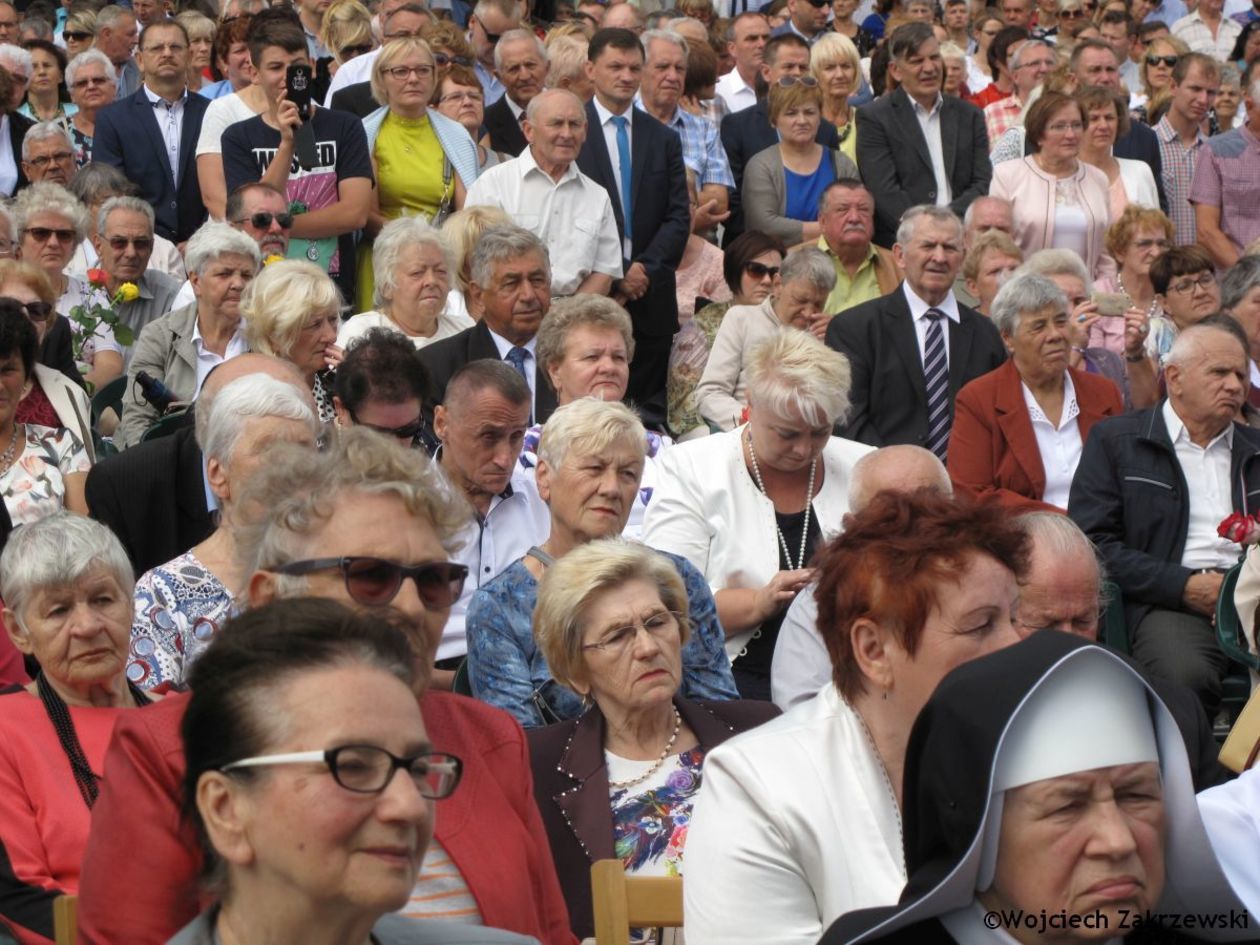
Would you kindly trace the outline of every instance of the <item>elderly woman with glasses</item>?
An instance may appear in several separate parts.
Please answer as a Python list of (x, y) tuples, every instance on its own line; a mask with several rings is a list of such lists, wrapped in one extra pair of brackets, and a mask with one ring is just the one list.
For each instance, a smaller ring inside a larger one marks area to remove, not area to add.
[(205, 464), (205, 482), (216, 499), (219, 525), (209, 537), (174, 559), (144, 573), (136, 584), (129, 678), (146, 690), (168, 683), (183, 687), (190, 669), (212, 641), (225, 620), (240, 606), (248, 575), (238, 553), (237, 535), (248, 513), (240, 498), (251, 476), (266, 461), (268, 449), (277, 442), (299, 443), (314, 448), (319, 429), (310, 399), (293, 385), (258, 372), (232, 381), (216, 393), (211, 401), (200, 403), (198, 437)]
[[(540, 580), (549, 568), (572, 550), (597, 539), (619, 536), (637, 499), (644, 461), (645, 430), (636, 416), (622, 404), (585, 397), (558, 408), (543, 428), (535, 474), (539, 494), (549, 507), (551, 520), (549, 538), (474, 592), (467, 615), (468, 675), (474, 696), (510, 712), (527, 728), (578, 717), (583, 710), (582, 696), (555, 678), (534, 634), (532, 621)], [(701, 574), (679, 555), (666, 556), (688, 591), (690, 623), (695, 633), (683, 650), (681, 686), (689, 697), (726, 700), (736, 697), (713, 599)]]
[[(1150, 276), (1155, 261), (1172, 247), (1175, 235), (1173, 222), (1160, 209), (1140, 206), (1128, 206), (1108, 229), (1106, 236), (1106, 249), (1116, 265), (1116, 274), (1102, 276), (1094, 282), (1094, 288), (1100, 292), (1123, 294), (1130, 309), (1137, 309), (1148, 321), (1164, 314)], [(1096, 319), (1090, 326), (1089, 345), (1103, 347), (1118, 354), (1126, 354), (1131, 319), (1114, 318)]]
[(769, 118), (778, 135), (779, 142), (751, 157), (745, 169), (743, 188), (743, 205), (747, 230), (761, 230), (790, 246), (818, 238), (822, 232), (817, 219), (820, 199), (828, 185), (838, 179), (859, 177), (856, 163), (842, 150), (830, 150), (816, 142), (824, 101), (823, 92), (814, 76), (791, 77), (787, 75), (769, 90)]
[(696, 389), (697, 405), (702, 418), (720, 430), (729, 431), (740, 425), (746, 405), (750, 352), (756, 345), (782, 331), (792, 329), (811, 331), (815, 336), (824, 331), (829, 320), (824, 313), (825, 302), (836, 283), (835, 267), (824, 252), (813, 246), (791, 253), (783, 263), (780, 272), (781, 281), (775, 293), (757, 306), (737, 306), (728, 311), (718, 331), (703, 375)]
[(871, 448), (830, 435), (847, 411), (851, 377), (847, 359), (803, 331), (780, 331), (751, 349), (748, 358), (746, 422), (709, 439), (676, 445), (661, 456), (659, 481), (645, 519), (644, 540), (647, 545), (684, 557), (702, 573), (713, 591), (740, 692), (746, 698), (770, 699), (770, 666), (778, 631), (788, 605), (814, 575), (808, 565), (816, 548), (839, 529), (846, 511), (852, 466)]
[(91, 161), (97, 111), (115, 101), (117, 76), (113, 63), (100, 50), (89, 48), (71, 59), (65, 70), (65, 81), (76, 110), (69, 123), (69, 129), (75, 145), (75, 162), (77, 167), (82, 167)]
[(40, 666), (35, 681), (0, 694), (0, 837), (7, 863), (0, 880), (0, 928), (12, 923), (21, 943), (48, 942), (53, 938), (53, 903), (58, 896), (77, 894), (93, 806), (97, 799), (106, 750), (116, 724), (123, 715), (149, 703), (149, 698), (126, 680), (126, 651), (131, 618), (132, 570), (124, 549), (109, 528), (83, 516), (61, 512), (16, 531), (0, 557), (0, 588), (5, 602), (4, 623), (11, 643)]
[(779, 285), (779, 273), (786, 250), (781, 241), (760, 232), (750, 230), (741, 234), (726, 247), (723, 254), (723, 277), (732, 294), (730, 301), (713, 302), (703, 307), (685, 323), (675, 337), (671, 353), (667, 386), (668, 426), (681, 439), (707, 434), (707, 427), (697, 408), (695, 390), (705, 370), (715, 338), (728, 311), (735, 306), (756, 306), (767, 300)]
[[(374, 204), (369, 213), (366, 234), (373, 239), (388, 221), (406, 215), (422, 215), (437, 226), (463, 205), (467, 190), (477, 178), (480, 164), (475, 142), (463, 125), (430, 106), (438, 82), (436, 58), (428, 44), (420, 38), (391, 40), (382, 48), (373, 65), (371, 83), (373, 97), (382, 106), (363, 120), (375, 173)], [(372, 256), (366, 245), (360, 251), (356, 310), (370, 311), (374, 287)]]
[(422, 217), (408, 216), (389, 222), (382, 228), (373, 245), (374, 297), (375, 309), (355, 315), (342, 324), (337, 336), (337, 345), (345, 349), (373, 328), (390, 328), (407, 337), (417, 349), (471, 327), (474, 323), (467, 314), (449, 311), (453, 264), (450, 250), (438, 231)]
[(138, 443), (146, 430), (161, 417), (160, 410), (141, 395), (135, 380), (141, 371), (163, 383), (176, 402), (191, 403), (211, 367), (247, 350), (242, 317), (242, 294), (260, 266), (260, 251), (254, 239), (226, 223), (210, 222), (203, 225), (187, 242), (185, 260), (196, 303), (170, 312), (144, 326), (134, 347), (120, 425), (113, 439), (122, 448)]
[(618, 539), (604, 539), (577, 548), (549, 569), (541, 581), (535, 613), (536, 639), (556, 677), (591, 705), (578, 719), (529, 732), (535, 796), (544, 818), (575, 935), (585, 939), (593, 934), (590, 865), (601, 859), (618, 858), (632, 875), (684, 876), (687, 825), (703, 779), (703, 762), (710, 748), (779, 714), (773, 705), (746, 701), (698, 702), (681, 696), (682, 650), (689, 637), (688, 596), (677, 570), (669, 560), (650, 549)]
[(425, 683), (424, 665), (398, 627), (379, 616), (357, 613), (327, 601), (303, 599), (263, 607), (236, 618), (193, 671), (193, 693), (182, 721), (187, 803), (198, 826), (216, 902), (170, 940), (172, 945), (210, 945), (224, 941), (317, 941), (395, 945), (447, 942), (523, 943), (530, 940), (510, 933), (413, 920), (393, 914), (406, 905), (434, 836), (435, 803), (451, 796), (461, 783), (462, 758), (434, 748), (415, 695)]
[(1103, 418), (1123, 413), (1120, 391), (1110, 380), (1069, 367), (1070, 344), (1069, 303), (1061, 289), (1046, 276), (1018, 273), (999, 290), (991, 314), (1011, 356), (1001, 367), (965, 385), (957, 396), (947, 467), (957, 492), (979, 498), (990, 496), (1017, 510), (1066, 510), (1068, 494), (1085, 439), (1093, 425)]

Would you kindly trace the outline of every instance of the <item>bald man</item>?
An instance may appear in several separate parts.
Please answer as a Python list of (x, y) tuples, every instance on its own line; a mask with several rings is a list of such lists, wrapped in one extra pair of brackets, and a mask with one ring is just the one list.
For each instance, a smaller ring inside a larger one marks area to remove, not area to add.
[[(771, 675), (773, 701), (784, 711), (815, 696), (831, 679), (831, 660), (817, 628), (816, 580), (798, 594), (785, 615), (775, 647)], [(909, 492), (919, 489), (932, 489), (952, 496), (952, 485), (944, 466), (931, 451), (914, 445), (894, 445), (866, 454), (854, 464), (849, 491), (849, 507), (852, 512), (860, 511), (879, 493), (884, 491)]]
[(212, 516), (218, 506), (206, 483), (203, 455), (198, 442), (211, 399), (227, 384), (248, 374), (261, 373), (295, 385), (314, 409), (314, 400), (298, 369), (288, 361), (258, 354), (242, 354), (215, 367), (206, 377), (195, 410), (196, 428), (191, 422), (170, 435), (141, 443), (123, 453), (100, 460), (90, 471), (85, 489), (90, 515), (117, 533), (138, 575), (167, 562), (204, 540), (216, 527)]

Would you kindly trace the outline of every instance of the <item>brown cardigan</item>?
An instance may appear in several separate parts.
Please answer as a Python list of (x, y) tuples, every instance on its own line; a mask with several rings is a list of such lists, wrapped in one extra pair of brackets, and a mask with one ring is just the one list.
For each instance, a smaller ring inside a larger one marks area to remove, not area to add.
[[(594, 935), (590, 869), (595, 860), (616, 858), (607, 769), (604, 756), (605, 720), (596, 706), (577, 719), (527, 731), (536, 799), (548, 837), (574, 932), (580, 940)], [(734, 735), (754, 727), (780, 714), (780, 710), (771, 703), (743, 700), (724, 702), (693, 702), (675, 696), (675, 705), (706, 753)]]
[[(898, 287), (902, 280), (903, 276), (890, 250), (872, 243), (871, 248), (878, 254), (874, 266), (875, 274), (881, 295), (886, 295)], [(789, 254), (804, 248), (821, 248), (835, 263), (835, 256), (825, 242), (824, 237), (818, 239), (805, 241), (790, 248)]]

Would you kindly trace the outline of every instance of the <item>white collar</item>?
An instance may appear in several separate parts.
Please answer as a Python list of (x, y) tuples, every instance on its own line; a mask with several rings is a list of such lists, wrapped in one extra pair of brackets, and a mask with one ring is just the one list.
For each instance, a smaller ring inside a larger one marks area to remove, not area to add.
[[(1169, 397), (1164, 402), (1162, 413), (1171, 441), (1175, 446), (1183, 437), (1187, 443), (1193, 443), (1183, 421), (1176, 412)], [(1223, 440), (1232, 451), (1232, 442), (1234, 423), (1230, 422), (1223, 431), (1212, 439), (1204, 449), (1206, 451), (1212, 449)]]
[(165, 104), (172, 108), (183, 104), (187, 98), (187, 87), (182, 91), (178, 99), (173, 102), (169, 102), (156, 93), (145, 83), (142, 88), (147, 98), (152, 105)]
[(518, 105), (513, 101), (509, 95), (505, 93), (502, 99), (506, 102), (507, 106), (519, 123), (521, 116), (525, 112), (525, 108)]
[(943, 101), (943, 94), (938, 91), (938, 95), (930, 110), (923, 107), (917, 99), (907, 93), (907, 98), (909, 99), (916, 114), (923, 114), (930, 117), (938, 114), (942, 107)]
[(559, 181), (557, 181), (539, 167), (532, 153), (532, 146), (527, 146), (516, 160), (520, 162), (521, 174), (522, 178), (536, 172), (554, 185), (581, 177), (581, 172), (577, 165), (576, 161), (570, 161)]
[(1063, 429), (1066, 425), (1079, 416), (1080, 412), (1073, 381), (1070, 372), (1064, 371), (1064, 399), (1062, 412), (1058, 424), (1054, 423), (1046, 416), (1026, 382), (1020, 381), (1024, 400), (1030, 416), (1033, 421), (1041, 420), (1053, 427), (1056, 432)]
[[(592, 102), (597, 112), (599, 119), (599, 123), (601, 127), (605, 125), (614, 117), (618, 117), (617, 114), (605, 107), (597, 96), (592, 98)], [(632, 120), (633, 101), (620, 115)]]
[(926, 312), (931, 308), (935, 308), (943, 313), (951, 320), (956, 323), (960, 323), (960, 313), (956, 299), (951, 289), (945, 298), (937, 306), (932, 306), (918, 296), (910, 286), (908, 282), (903, 280), (903, 291), (913, 319), (917, 321), (925, 316)]
[[(501, 359), (504, 359), (509, 351), (516, 346), (507, 339), (490, 329), (487, 324), (487, 329), (493, 340), (499, 352)], [(524, 344), (520, 346), (529, 352), (533, 356), (536, 346), (536, 335)]]

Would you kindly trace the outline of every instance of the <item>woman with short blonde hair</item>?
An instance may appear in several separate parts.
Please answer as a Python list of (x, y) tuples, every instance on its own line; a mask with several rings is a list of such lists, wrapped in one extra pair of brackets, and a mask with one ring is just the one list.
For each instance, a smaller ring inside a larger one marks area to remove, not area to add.
[(333, 75), (339, 67), (351, 59), (371, 52), (376, 45), (372, 27), (372, 14), (359, 0), (336, 0), (325, 12), (320, 37), (326, 48), (332, 52), (334, 62), (329, 66)]
[(812, 47), (810, 55), (810, 73), (817, 82), (822, 93), (822, 116), (835, 125), (840, 137), (840, 150), (856, 163), (857, 157), (856, 143), (857, 137), (856, 122), (848, 100), (859, 91), (862, 80), (860, 56), (852, 40), (840, 32), (831, 31), (825, 33)]

